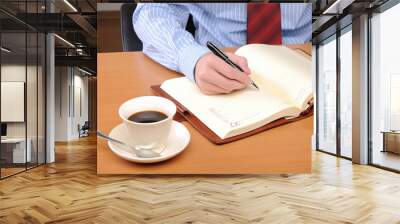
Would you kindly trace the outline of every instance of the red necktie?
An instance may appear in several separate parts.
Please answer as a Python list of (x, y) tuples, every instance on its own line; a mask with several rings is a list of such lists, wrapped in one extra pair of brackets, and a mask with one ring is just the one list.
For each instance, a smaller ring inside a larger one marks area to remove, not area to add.
[(281, 16), (280, 7), (279, 3), (248, 3), (247, 8), (247, 44), (256, 43), (271, 44), (278, 45), (282, 44)]

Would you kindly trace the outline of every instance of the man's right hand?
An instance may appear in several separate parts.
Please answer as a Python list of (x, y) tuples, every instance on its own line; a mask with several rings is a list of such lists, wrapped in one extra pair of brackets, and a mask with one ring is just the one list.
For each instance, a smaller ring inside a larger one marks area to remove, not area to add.
[(236, 90), (242, 89), (247, 87), (251, 82), (250, 77), (249, 79), (250, 70), (248, 66), (246, 58), (230, 53), (225, 53), (229, 58), (240, 67), (241, 67), (244, 72), (240, 72), (240, 71), (234, 68), (218, 57), (210, 52), (200, 58), (197, 63), (195, 69), (195, 77), (196, 83), (202, 92), (206, 94), (221, 94), (230, 93)]

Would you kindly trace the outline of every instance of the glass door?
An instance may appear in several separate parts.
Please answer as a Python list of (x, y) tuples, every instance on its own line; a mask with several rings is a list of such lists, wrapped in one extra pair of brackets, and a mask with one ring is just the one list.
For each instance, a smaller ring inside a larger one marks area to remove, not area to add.
[(31, 161), (31, 153), (27, 139), (26, 95), (27, 87), (27, 68), (26, 64), (27, 60), (27, 39), (25, 30), (23, 26), (18, 26), (22, 30), (7, 31), (2, 28), (1, 35), (1, 93), (1, 121), (2, 133), (0, 149), (1, 151), (1, 178), (6, 177), (26, 170), (26, 163)]
[(0, 7), (15, 11), (15, 18), (12, 13), (8, 14), (0, 10), (0, 39), (1, 55), (0, 60), (1, 102), (0, 109), (1, 133), (0, 156), (0, 178), (4, 178), (37, 166), (45, 162), (45, 80), (45, 62), (46, 58), (45, 45), (46, 43), (45, 34), (16, 18), (24, 17), (28, 13), (42, 13), (44, 9), (44, 1), (10, 1), (6, 2), (0, 2)]

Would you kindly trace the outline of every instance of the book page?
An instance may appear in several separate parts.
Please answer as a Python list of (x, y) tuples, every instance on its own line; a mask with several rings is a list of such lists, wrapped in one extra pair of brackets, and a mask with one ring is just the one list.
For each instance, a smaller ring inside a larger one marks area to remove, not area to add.
[(297, 108), (291, 106), (274, 95), (268, 89), (264, 88), (265, 91), (258, 91), (252, 88), (247, 88), (230, 94), (214, 95), (206, 95), (202, 94), (196, 85), (185, 77), (165, 81), (160, 87), (185, 107), (222, 139), (230, 137), (253, 130), (281, 117), (288, 116), (297, 116), (301, 111)]
[(313, 97), (312, 82), (312, 69), (311, 58), (308, 58), (300, 53), (283, 46), (258, 44), (250, 44), (237, 49), (236, 54), (247, 58), (249, 66), (251, 70), (251, 77), (261, 89), (267, 89), (277, 96), (288, 102), (288, 103), (304, 110), (307, 104)]

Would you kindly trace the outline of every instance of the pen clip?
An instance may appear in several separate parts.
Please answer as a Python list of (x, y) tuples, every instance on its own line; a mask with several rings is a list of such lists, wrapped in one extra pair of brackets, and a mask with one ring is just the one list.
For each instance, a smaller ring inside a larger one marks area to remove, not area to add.
[(229, 59), (228, 58), (228, 56), (223, 53), (220, 49), (211, 42), (209, 41), (207, 41), (207, 47), (212, 51), (213, 51), (214, 54), (220, 57), (225, 60)]

